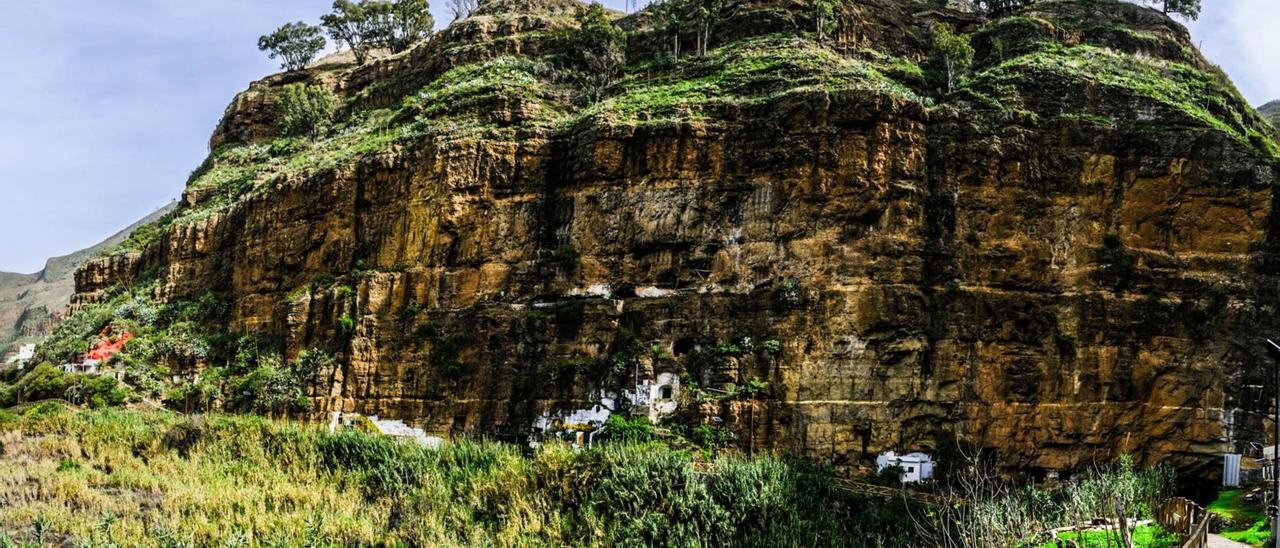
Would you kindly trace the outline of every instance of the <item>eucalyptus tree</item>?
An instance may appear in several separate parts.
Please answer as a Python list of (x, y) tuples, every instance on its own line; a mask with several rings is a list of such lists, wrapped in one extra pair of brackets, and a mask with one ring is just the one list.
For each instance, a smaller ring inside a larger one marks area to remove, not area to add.
[(363, 65), (367, 60), (371, 49), (388, 44), (390, 40), (392, 15), (394, 6), (393, 2), (363, 0), (356, 2), (349, 0), (334, 0), (331, 14), (322, 15), (321, 22), (332, 38), (339, 43), (345, 43), (355, 56), (357, 63)]
[(320, 28), (300, 21), (283, 25), (275, 31), (259, 38), (258, 46), (261, 51), (269, 52), (269, 59), (281, 59), (281, 68), (288, 71), (297, 71), (309, 65), (326, 45), (326, 41)]

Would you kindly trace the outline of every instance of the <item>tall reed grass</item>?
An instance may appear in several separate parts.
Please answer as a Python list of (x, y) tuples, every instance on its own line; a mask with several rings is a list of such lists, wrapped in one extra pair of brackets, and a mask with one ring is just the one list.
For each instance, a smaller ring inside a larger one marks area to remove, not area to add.
[(0, 411), (0, 546), (31, 544), (78, 544), (98, 546), (564, 546), (866, 546), (910, 544), (914, 531), (899, 503), (866, 499), (834, 489), (822, 470), (800, 463), (770, 458), (721, 457), (699, 465), (691, 455), (657, 443), (621, 443), (585, 451), (552, 444), (530, 453), (520, 447), (483, 441), (459, 441), (436, 451), (363, 433), (329, 433), (316, 426), (283, 423), (250, 416), (188, 417), (172, 413), (105, 410), (76, 412), (45, 404), (18, 414)]

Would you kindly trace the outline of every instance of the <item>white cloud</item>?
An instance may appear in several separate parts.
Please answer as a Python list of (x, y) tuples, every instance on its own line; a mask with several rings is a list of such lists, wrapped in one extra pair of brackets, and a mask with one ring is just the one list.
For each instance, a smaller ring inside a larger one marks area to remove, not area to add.
[(1194, 39), (1208, 58), (1226, 71), (1249, 101), (1257, 105), (1280, 98), (1280, 31), (1276, 30), (1280, 22), (1280, 3), (1275, 0), (1205, 0), (1200, 20), (1189, 24)]

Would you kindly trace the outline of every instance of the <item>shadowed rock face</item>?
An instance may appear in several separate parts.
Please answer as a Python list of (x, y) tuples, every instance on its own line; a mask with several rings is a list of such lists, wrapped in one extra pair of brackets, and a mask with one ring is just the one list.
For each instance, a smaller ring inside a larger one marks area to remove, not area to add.
[[(951, 435), (997, 451), (1010, 469), (1068, 469), (1130, 453), (1147, 463), (1170, 458), (1192, 473), (1212, 474), (1213, 456), (1253, 439), (1261, 426), (1248, 411), (1263, 403), (1242, 387), (1263, 382), (1269, 364), (1258, 339), (1275, 324), (1274, 148), (1254, 113), (1210, 73), (1180, 27), (1154, 12), (1126, 4), (1062, 1), (995, 23), (894, 2), (859, 2), (835, 40), (851, 63), (870, 45), (912, 64), (929, 58), (927, 27), (939, 17), (975, 33), (976, 71), (961, 91), (926, 101), (928, 83), (884, 69), (884, 82), (842, 77), (836, 86), (794, 85), (795, 76), (753, 82), (751, 98), (689, 96), (669, 113), (650, 102), (637, 116), (625, 107), (656, 83), (637, 77), (588, 114), (553, 85), (521, 93), (479, 93), (445, 104), (450, 124), (321, 170), (268, 174), (256, 189), (216, 207), (198, 183), (189, 188), (179, 219), (143, 251), (94, 261), (77, 274), (79, 302), (150, 268), (160, 272), (156, 298), (177, 301), (213, 289), (232, 303), (228, 331), (278, 335), (290, 357), (310, 348), (330, 348), (340, 359), (311, 389), (317, 413), (339, 410), (401, 418), (430, 432), (523, 435), (543, 411), (591, 406), (599, 394), (663, 372), (679, 372), (687, 385), (732, 390), (760, 378), (768, 387), (742, 397), (682, 401), (681, 421), (721, 417), (749, 451), (782, 450), (863, 471), (886, 449), (931, 449)], [(359, 68), (277, 77), (257, 83), (231, 106), (213, 142), (227, 147), (269, 142), (275, 132), (271, 93), (299, 77), (331, 88), (356, 105), (390, 105), (455, 69), (502, 56), (542, 56), (547, 30), (569, 25), (562, 16), (526, 14), (465, 20), (412, 52)], [(813, 43), (760, 36), (808, 25), (808, 11), (734, 2), (723, 39), (778, 56)], [(1209, 113), (1176, 99), (1181, 87), (1150, 93), (1193, 72), (1227, 106)], [(640, 13), (621, 23), (641, 33), (631, 40), (633, 58), (663, 47)], [(700, 64), (678, 74), (699, 79)], [(725, 96), (736, 82), (715, 80)], [(468, 132), (456, 120), (489, 128)]]

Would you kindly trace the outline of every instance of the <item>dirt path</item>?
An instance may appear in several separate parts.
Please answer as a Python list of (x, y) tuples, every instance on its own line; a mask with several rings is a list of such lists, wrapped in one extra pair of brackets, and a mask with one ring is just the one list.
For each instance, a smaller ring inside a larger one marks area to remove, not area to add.
[(1249, 548), (1250, 545), (1233, 541), (1214, 534), (1209, 534), (1208, 537), (1207, 548)]

